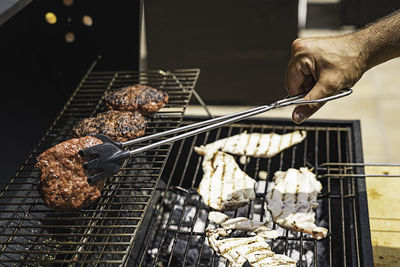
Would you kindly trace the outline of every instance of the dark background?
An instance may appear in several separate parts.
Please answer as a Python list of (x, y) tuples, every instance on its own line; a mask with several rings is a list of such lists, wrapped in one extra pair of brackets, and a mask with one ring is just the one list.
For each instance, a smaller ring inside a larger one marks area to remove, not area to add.
[[(96, 69), (138, 69), (138, 53), (139, 1), (131, 1), (119, 0), (105, 1), (87, 0), (83, 1), (75, 0), (73, 5), (69, 7), (65, 6), (61, 0), (39, 0), (31, 3), (0, 27), (0, 86), (2, 94), (0, 109), (0, 116), (2, 120), (0, 146), (2, 151), (0, 155), (0, 185), (9, 179), (45, 133), (89, 67), (99, 54), (103, 56)], [(47, 23), (44, 16), (49, 10), (57, 15), (57, 23), (53, 25)], [(93, 19), (93, 27), (88, 27), (82, 24), (82, 15), (90, 15)], [(65, 38), (65, 32), (73, 32), (76, 38), (73, 43), (66, 43)]]
[[(103, 56), (96, 68), (105, 70), (124, 69), (137, 70), (139, 66), (139, 41), (140, 1), (108, 0), (75, 0), (72, 6), (65, 6), (62, 0), (34, 0), (0, 26), (0, 86), (2, 94), (0, 109), (1, 125), (0, 186), (8, 180), (44, 134), (88, 68), (98, 55)], [(151, 68), (174, 68), (201, 67), (201, 75), (197, 89), (207, 102), (213, 104), (255, 104), (268, 103), (284, 95), (283, 77), (289, 54), (290, 43), (297, 37), (297, 0), (222, 0), (218, 1), (170, 0), (145, 0), (145, 10), (147, 46), (147, 66)], [(308, 6), (307, 28), (338, 28), (344, 25), (353, 25), (360, 27), (399, 8), (400, 1), (394, 0), (373, 1), (369, 0), (345, 0), (335, 4), (312, 4)], [(47, 23), (43, 15), (50, 11), (57, 15), (57, 23), (53, 25)], [(82, 15), (90, 15), (93, 19), (93, 24), (90, 28), (82, 24)], [(65, 41), (65, 32), (74, 32), (76, 39), (71, 44)]]
[(291, 0), (234, 0), (210, 0), (196, 1), (174, 0), (165, 1), (155, 0), (147, 0), (145, 7), (146, 31), (149, 68), (182, 68), (190, 66), (201, 67), (200, 78), (196, 87), (207, 104), (264, 104), (286, 96), (283, 83), (285, 68), (290, 56), (290, 44), (297, 36), (297, 1)]

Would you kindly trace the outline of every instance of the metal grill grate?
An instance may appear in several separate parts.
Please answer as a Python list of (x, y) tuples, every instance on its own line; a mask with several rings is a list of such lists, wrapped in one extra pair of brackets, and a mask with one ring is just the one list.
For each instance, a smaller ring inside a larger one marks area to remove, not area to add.
[(72, 126), (80, 119), (104, 110), (103, 99), (105, 91), (136, 83), (147, 84), (168, 93), (170, 97), (169, 103), (159, 112), (153, 116), (146, 131), (147, 135), (179, 126), (199, 75), (199, 69), (175, 70), (171, 72), (159, 71), (134, 72), (130, 71), (94, 71), (94, 63), (46, 134), (15, 175), (0, 193), (0, 263), (7, 265), (45, 265), (49, 264), (64, 265), (72, 264), (85, 266), (90, 265), (123, 265), (127, 263), (129, 251), (131, 250), (158, 183), (172, 145), (166, 145), (139, 155), (129, 160), (119, 174), (109, 179), (102, 193), (102, 197), (87, 209), (79, 212), (56, 212), (45, 207), (36, 189), (38, 182), (38, 171), (34, 167), (36, 157), (49, 147), (72, 137)]
[[(281, 236), (270, 244), (274, 252), (289, 255), (301, 266), (373, 266), (365, 186), (364, 180), (355, 178), (351, 174), (363, 174), (363, 167), (347, 168), (326, 164), (331, 162), (342, 163), (362, 162), (362, 151), (359, 124), (355, 122), (310, 122), (300, 126), (295, 126), (290, 121), (266, 120), (249, 120), (242, 123), (228, 126), (175, 143), (163, 174), (159, 190), (160, 196), (152, 219), (149, 234), (145, 237), (144, 248), (136, 259), (138, 266), (226, 266), (228, 261), (215, 254), (205, 242), (205, 230), (208, 224), (207, 216), (210, 209), (204, 205), (196, 191), (203, 174), (201, 167), (202, 158), (193, 152), (193, 147), (209, 143), (217, 139), (237, 134), (244, 131), (267, 133), (272, 132), (283, 133), (302, 128), (308, 132), (305, 141), (288, 149), (271, 159), (250, 158), (239, 166), (257, 181), (257, 198), (248, 205), (235, 211), (227, 213), (232, 217), (243, 216), (263, 221), (270, 216), (264, 205), (268, 183), (259, 179), (260, 172), (266, 171), (270, 182), (276, 170), (285, 170), (291, 167), (298, 168), (304, 166), (313, 167), (324, 188), (318, 198), (319, 204), (316, 214), (317, 225), (329, 228), (330, 235), (322, 241), (317, 241), (305, 234), (287, 231), (271, 223), (271, 226), (281, 232)], [(195, 122), (199, 118), (189, 118)], [(341, 178), (340, 174), (347, 174)], [(238, 164), (240, 159), (236, 157)]]

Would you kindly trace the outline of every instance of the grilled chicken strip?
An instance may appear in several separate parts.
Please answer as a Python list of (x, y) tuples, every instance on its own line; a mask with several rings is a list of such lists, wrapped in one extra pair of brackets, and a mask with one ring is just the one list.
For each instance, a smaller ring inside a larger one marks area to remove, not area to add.
[(85, 208), (101, 196), (101, 191), (104, 187), (105, 180), (100, 180), (91, 185), (87, 182), (88, 175), (82, 166), (85, 160), (79, 153), (79, 151), (95, 145), (101, 144), (103, 142), (95, 137), (88, 136), (84, 137), (70, 139), (54, 146), (50, 148), (38, 156), (36, 167), (40, 169), (40, 182), (38, 189), (47, 207), (57, 210), (67, 211)]
[(143, 136), (145, 132), (147, 124), (147, 120), (142, 114), (138, 112), (134, 112), (120, 111), (111, 110), (104, 112), (100, 113), (93, 117), (83, 119), (78, 122), (73, 129), (74, 135), (81, 137), (89, 135), (104, 134), (116, 141), (126, 141), (134, 139)]
[(158, 90), (149, 86), (137, 84), (130, 86), (124, 87), (109, 93), (105, 96), (105, 104), (107, 108), (115, 110), (126, 111), (138, 111), (146, 115), (150, 115), (156, 113), (160, 109), (167, 103), (169, 98), (167, 93)]
[(296, 263), (289, 257), (285, 255), (281, 254), (275, 254), (271, 256), (266, 252), (261, 252), (255, 251), (255, 252), (248, 254), (247, 258), (251, 266), (258, 267), (267, 267), (265, 266), (274, 267), (296, 267)]
[(317, 200), (317, 196), (320, 192), (322, 188), (321, 183), (316, 179), (316, 175), (307, 168), (304, 167), (299, 170), (293, 168), (289, 169), (285, 172), (281, 171), (276, 172), (274, 176), (274, 181), (273, 185), (269, 187), (267, 195), (267, 208), (270, 211), (274, 221), (280, 226), (287, 229), (311, 234), (315, 238), (319, 240), (326, 237), (328, 232), (326, 228), (315, 226), (315, 213), (314, 209), (318, 206)]
[(226, 215), (220, 212), (211, 211), (208, 216), (209, 221), (213, 222), (220, 225), (223, 229), (228, 230), (243, 230), (253, 232), (258, 235), (262, 237), (268, 239), (266, 238), (274, 239), (279, 236), (278, 232), (267, 227), (266, 224), (268, 222), (261, 222), (248, 219), (250, 218), (242, 217), (230, 218)]
[(207, 229), (206, 233), (210, 247), (219, 254), (228, 260), (231, 266), (242, 266), (247, 261), (253, 266), (259, 267), (264, 266), (286, 266), (295, 267), (296, 265), (294, 261), (288, 256), (279, 254), (275, 254), (267, 243), (265, 239), (257, 235), (252, 237), (247, 237), (229, 238), (217, 239), (220, 237), (228, 236), (227, 235), (224, 229), (217, 229), (213, 230)]
[(284, 150), (292, 146), (301, 142), (306, 138), (306, 131), (295, 131), (283, 135), (272, 133), (265, 134), (261, 133), (251, 133), (243, 132), (243, 133), (218, 140), (205, 146), (196, 147), (195, 149), (198, 154), (205, 154), (206, 152), (220, 150), (231, 154), (257, 157), (270, 158)]
[(202, 197), (205, 204), (217, 210), (233, 210), (248, 204), (250, 200), (255, 200), (255, 192), (254, 188), (256, 181), (253, 179), (240, 169), (233, 156), (219, 151), (213, 151), (215, 152), (205, 154), (202, 165), (204, 174), (199, 186), (198, 192)]

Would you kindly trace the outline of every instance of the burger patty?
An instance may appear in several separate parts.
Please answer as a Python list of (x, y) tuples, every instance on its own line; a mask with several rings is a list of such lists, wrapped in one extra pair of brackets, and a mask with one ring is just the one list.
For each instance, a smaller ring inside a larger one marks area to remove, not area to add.
[(115, 91), (109, 92), (105, 97), (105, 105), (110, 109), (124, 111), (138, 111), (146, 115), (150, 115), (156, 113), (160, 109), (167, 103), (169, 98), (167, 94), (149, 86), (137, 84), (130, 86), (121, 88)]
[(79, 153), (79, 151), (95, 145), (101, 144), (103, 142), (95, 137), (87, 136), (85, 137), (71, 139), (56, 145), (48, 149), (37, 157), (37, 163), (35, 166), (40, 169), (40, 182), (38, 190), (42, 197), (46, 206), (53, 209), (66, 211), (79, 209), (87, 207), (101, 196), (101, 191), (104, 187), (105, 180), (101, 180), (94, 182), (92, 186), (87, 182), (88, 174), (83, 167), (83, 163), (88, 159), (82, 157)]
[(104, 134), (108, 136), (112, 139), (116, 141), (125, 141), (137, 138), (143, 136), (145, 132), (147, 124), (146, 118), (140, 113), (136, 111), (134, 112), (110, 110), (99, 114), (94, 117), (86, 118), (81, 120), (77, 123), (73, 129), (73, 131), (76, 135), (81, 137), (89, 135)]

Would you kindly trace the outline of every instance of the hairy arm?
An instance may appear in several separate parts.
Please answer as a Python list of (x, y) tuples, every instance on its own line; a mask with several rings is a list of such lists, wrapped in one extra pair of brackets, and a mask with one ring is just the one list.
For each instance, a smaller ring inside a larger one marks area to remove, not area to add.
[(363, 55), (366, 65), (366, 70), (393, 58), (400, 56), (400, 12), (398, 11), (378, 21), (355, 33), (354, 32), (355, 37), (361, 45), (361, 51), (364, 51)]
[[(396, 12), (354, 33), (339, 36), (327, 37), (322, 37), (300, 38), (294, 41), (292, 45), (292, 54), (286, 72), (285, 85), (290, 96), (303, 93), (307, 93), (305, 99), (309, 100), (313, 99), (317, 99), (336, 94), (338, 90), (353, 86), (367, 70), (390, 59), (400, 56), (400, 12)], [(317, 111), (324, 104), (311, 104), (305, 105), (297, 106), (293, 112), (292, 118), (294, 122), (301, 123)]]

